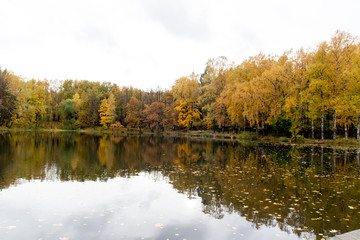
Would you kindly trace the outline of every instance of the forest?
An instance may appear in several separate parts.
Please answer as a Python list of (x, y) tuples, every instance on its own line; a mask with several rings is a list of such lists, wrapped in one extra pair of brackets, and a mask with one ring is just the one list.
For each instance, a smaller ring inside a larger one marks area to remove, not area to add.
[(237, 133), (241, 131), (251, 131), (265, 135), (270, 134), (279, 136), (316, 138), (321, 139), (336, 139), (339, 135), (344, 138), (355, 137), (360, 141), (360, 45), (358, 39), (349, 33), (337, 31), (332, 38), (319, 44), (315, 49), (291, 51), (287, 51), (280, 56), (260, 54), (248, 58), (239, 65), (229, 63), (225, 56), (208, 60), (201, 74), (192, 73), (188, 76), (178, 78), (170, 89), (164, 90), (159, 88), (146, 91), (131, 87), (122, 87), (110, 82), (93, 82), (85, 80), (27, 80), (5, 69), (0, 69), (0, 128), (61, 129), (96, 129), (109, 130), (133, 129), (155, 131), (193, 130), (230, 131)]

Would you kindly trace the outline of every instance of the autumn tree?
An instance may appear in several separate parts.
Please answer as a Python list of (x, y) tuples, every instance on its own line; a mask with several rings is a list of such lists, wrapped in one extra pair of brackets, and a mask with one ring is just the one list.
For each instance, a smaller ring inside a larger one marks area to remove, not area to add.
[(360, 141), (360, 80), (360, 43), (358, 43), (356, 49), (354, 57), (352, 60), (352, 67), (350, 71), (348, 72), (347, 77), (349, 79), (350, 85), (350, 100), (349, 104), (351, 104), (354, 110), (353, 114), (354, 122), (355, 123), (356, 121), (356, 135), (357, 141)]
[(165, 126), (163, 126), (171, 129), (177, 126), (178, 114), (178, 113), (175, 108), (177, 103), (176, 102), (174, 98), (173, 94), (171, 90), (165, 90), (163, 94), (163, 98), (164, 107), (165, 105), (164, 111), (166, 122)]
[(29, 88), (28, 97), (27, 101), (29, 105), (29, 113), (33, 123), (34, 127), (37, 128), (44, 122), (44, 119), (46, 111), (47, 104), (46, 103), (48, 100), (45, 87), (44, 82), (40, 81), (36, 81), (35, 79), (30, 80), (32, 81), (27, 82), (27, 87)]
[(99, 107), (99, 103), (97, 99), (96, 95), (94, 91), (92, 91), (88, 96), (88, 105), (86, 114), (87, 120), (87, 124), (88, 122), (89, 126), (95, 128), (98, 124), (99, 119), (98, 116)]
[[(222, 56), (217, 58), (208, 60), (206, 64), (205, 69), (203, 73), (200, 78), (200, 85), (199, 92), (200, 90), (199, 103), (199, 107), (201, 110), (204, 120), (209, 127), (211, 126), (215, 127), (216, 119), (220, 119), (224, 117), (218, 115), (226, 112), (217, 111), (219, 106), (216, 102), (225, 88), (226, 79), (226, 75), (228, 67), (227, 59)], [(221, 123), (218, 125), (222, 125)]]
[(243, 114), (243, 101), (240, 90), (238, 90), (243, 82), (246, 81), (243, 77), (243, 70), (242, 66), (236, 66), (236, 67), (229, 69), (226, 78), (224, 89), (221, 94), (221, 98), (223, 98), (223, 101), (226, 106), (228, 116), (230, 121), (233, 126), (233, 133), (239, 129), (244, 119)]
[(348, 127), (351, 123), (351, 116), (353, 111), (350, 104), (350, 98), (349, 93), (351, 85), (347, 76), (350, 71), (351, 64), (354, 57), (356, 47), (354, 38), (350, 34), (343, 32), (337, 31), (335, 35), (331, 40), (329, 46), (329, 53), (330, 71), (331, 83), (330, 87), (331, 93), (330, 103), (332, 106), (334, 112), (333, 121), (333, 139), (336, 139), (337, 120), (339, 116), (340, 124), (344, 126), (346, 141), (348, 137)]
[(112, 116), (110, 114), (109, 107), (110, 109), (109, 104), (107, 99), (103, 99), (101, 103), (99, 111), (100, 119), (100, 123), (106, 131), (108, 129), (110, 125), (112, 120)]
[(309, 83), (309, 87), (305, 90), (304, 94), (308, 102), (308, 110), (307, 115), (311, 120), (313, 125), (315, 119), (320, 117), (321, 121), (321, 139), (324, 139), (324, 121), (325, 111), (331, 108), (330, 100), (329, 99), (331, 95), (331, 91), (330, 87), (331, 83), (330, 72), (330, 68), (328, 58), (328, 45), (325, 41), (319, 45), (317, 51), (313, 55), (308, 69)]
[(263, 86), (259, 89), (264, 97), (265, 103), (269, 108), (267, 120), (266, 118), (267, 123), (272, 123), (275, 127), (277, 133), (279, 129), (279, 117), (282, 113), (285, 100), (287, 96), (287, 90), (290, 84), (290, 81), (293, 75), (292, 68), (292, 63), (287, 54), (285, 54), (279, 57), (278, 61), (274, 62), (270, 69), (266, 71), (258, 78), (254, 80), (257, 81)]
[(176, 102), (175, 108), (178, 112), (177, 120), (179, 125), (188, 129), (192, 128), (195, 119), (197, 119), (198, 110), (197, 108), (198, 104), (199, 90), (199, 83), (196, 75), (192, 74), (191, 76), (187, 77), (183, 77), (177, 80), (172, 88), (172, 93)]
[(110, 92), (108, 100), (109, 107), (108, 111), (108, 115), (111, 116), (110, 121), (111, 119), (111, 124), (114, 123), (117, 118), (116, 107), (116, 99), (114, 94), (112, 93), (114, 92)]
[(141, 130), (143, 119), (141, 107), (141, 103), (137, 98), (133, 97), (132, 97), (127, 105), (126, 104), (127, 114), (125, 119), (125, 123), (126, 123), (128, 127), (136, 128), (140, 128), (140, 132)]
[[(273, 57), (262, 55), (264, 54), (259, 54), (254, 57), (251, 57), (240, 66), (239, 79), (232, 88), (231, 84), (226, 87), (226, 91), (228, 108), (231, 112), (231, 114), (236, 116), (233, 111), (237, 109), (241, 110), (244, 123), (244, 131), (246, 122), (249, 122), (250, 126), (255, 126), (257, 131), (260, 125), (264, 129), (265, 122), (268, 118), (270, 109), (269, 104), (269, 100), (266, 93), (267, 89), (265, 81), (262, 77), (265, 72), (270, 70), (274, 62)], [(230, 110), (231, 103), (235, 104), (234, 108)]]
[(100, 117), (100, 123), (106, 131), (108, 129), (110, 125), (114, 122), (116, 117), (115, 104), (115, 99), (113, 95), (114, 94), (110, 94), (109, 99), (103, 99), (101, 103), (99, 111)]
[(152, 104), (145, 108), (143, 112), (144, 116), (144, 123), (153, 131), (157, 130), (158, 131), (163, 130), (168, 121), (166, 118), (165, 113), (165, 103), (153, 102)]
[[(290, 80), (289, 87), (287, 91), (287, 96), (285, 99), (284, 110), (286, 114), (287, 118), (291, 119), (291, 126), (290, 130), (292, 137), (296, 139), (297, 135), (302, 131), (304, 137), (306, 112), (307, 110), (308, 103), (304, 93), (309, 86), (309, 79), (307, 71), (309, 66), (310, 61), (309, 54), (302, 49), (296, 53), (293, 62), (293, 67), (294, 71), (293, 76)], [(311, 135), (314, 136), (313, 130)]]
[(9, 81), (11, 74), (12, 73), (8, 73), (6, 69), (2, 71), (0, 67), (0, 126), (1, 126), (5, 125), (9, 127), (11, 122), (12, 117), (15, 110), (15, 103), (16, 99), (15, 94), (11, 93), (9, 85)]
[(216, 101), (214, 105), (215, 105), (215, 119), (218, 124), (218, 126), (224, 133), (224, 128), (227, 124), (229, 119), (228, 116), (227, 112), (227, 108), (225, 104), (224, 99), (223, 97), (219, 97)]
[(199, 95), (199, 86), (198, 82), (197, 77), (194, 73), (189, 77), (182, 77), (176, 80), (175, 84), (172, 87), (172, 93), (175, 99), (175, 100), (180, 102), (182, 101), (197, 102)]
[(178, 117), (178, 121), (179, 125), (187, 129), (191, 129), (193, 126), (194, 120), (199, 119), (201, 114), (197, 108), (197, 104), (185, 100), (185, 101), (180, 102), (180, 103), (176, 108), (176, 109), (179, 113)]

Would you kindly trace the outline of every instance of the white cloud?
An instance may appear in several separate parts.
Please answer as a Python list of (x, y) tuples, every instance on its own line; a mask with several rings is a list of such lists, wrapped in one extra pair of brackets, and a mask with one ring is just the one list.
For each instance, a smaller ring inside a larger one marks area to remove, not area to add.
[[(205, 10), (201, 5), (196, 5), (187, 1), (176, 1), (156, 0), (151, 1), (143, 1), (144, 10), (149, 16), (152, 19), (159, 22), (169, 33), (174, 34), (178, 37), (187, 37), (194, 40), (200, 39), (198, 40), (206, 41), (209, 37), (210, 31)], [(204, 1), (203, 4), (207, 4)]]
[(177, 78), (194, 72), (201, 73), (207, 60), (222, 55), (239, 64), (248, 57), (262, 52), (268, 54), (279, 54), (290, 49), (315, 47), (319, 42), (329, 40), (338, 28), (356, 36), (360, 36), (360, 30), (357, 25), (360, 20), (358, 13), (360, 3), (354, 0), (336, 1), (313, 0), (297, 1), (276, 0), (238, 1), (233, 0), (213, 1), (196, 1), (180, 0), (175, 2), (162, 0), (117, 1), (113, 0), (99, 1), (92, 0), (70, 1), (45, 0), (23, 1), (3, 0), (0, 9), (0, 64), (2, 68), (7, 68), (24, 77), (42, 79), (85, 79), (93, 81), (110, 81), (122, 86), (132, 86), (147, 89), (159, 86), (169, 88)]

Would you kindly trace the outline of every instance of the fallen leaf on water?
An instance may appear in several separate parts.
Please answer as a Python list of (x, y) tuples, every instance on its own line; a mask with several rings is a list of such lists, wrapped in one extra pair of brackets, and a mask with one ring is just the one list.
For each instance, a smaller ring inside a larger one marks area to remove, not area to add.
[(157, 227), (162, 228), (164, 227), (164, 225), (160, 223), (157, 223), (153, 226)]

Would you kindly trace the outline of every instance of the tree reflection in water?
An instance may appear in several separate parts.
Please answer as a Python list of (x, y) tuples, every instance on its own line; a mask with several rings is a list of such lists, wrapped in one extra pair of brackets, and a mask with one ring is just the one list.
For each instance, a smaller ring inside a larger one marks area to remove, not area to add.
[(194, 140), (157, 136), (131, 136), (111, 134), (105, 135), (69, 133), (4, 133), (0, 134), (0, 186), (2, 190), (16, 184), (19, 179), (34, 180), (32, 179), (69, 181), (99, 180), (104, 181), (116, 177), (128, 177), (136, 175), (141, 171), (158, 173), (153, 176), (165, 178), (181, 193), (191, 198), (201, 198), (204, 213), (220, 219), (227, 213), (236, 213), (246, 218), (256, 228), (263, 226), (277, 226), (284, 231), (296, 233), (300, 236), (302, 232), (314, 232), (320, 239), (322, 235), (332, 235), (335, 231), (346, 232), (360, 228), (360, 208), (359, 151), (332, 149), (321, 147), (304, 147), (256, 144), (243, 144), (232, 142)]

